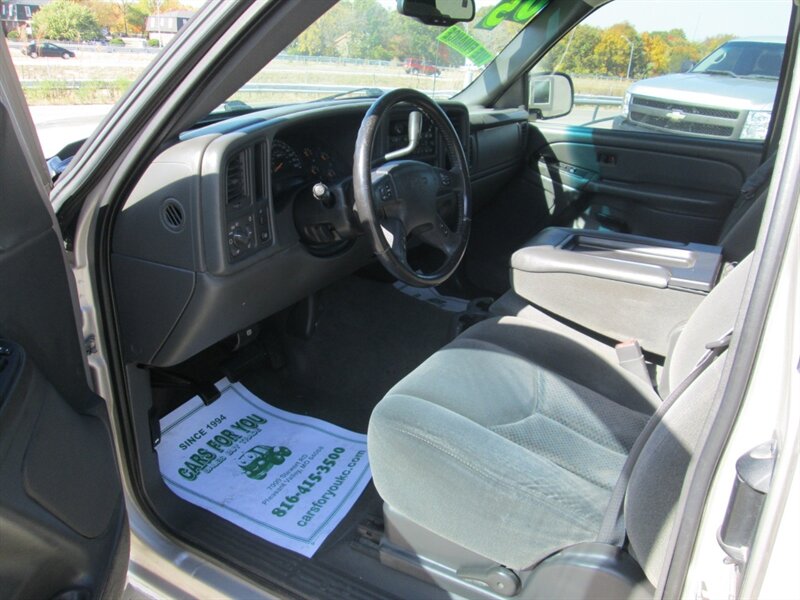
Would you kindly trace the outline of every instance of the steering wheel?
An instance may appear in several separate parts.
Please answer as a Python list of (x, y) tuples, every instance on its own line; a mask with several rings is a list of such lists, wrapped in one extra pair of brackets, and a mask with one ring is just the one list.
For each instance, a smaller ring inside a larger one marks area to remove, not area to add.
[[(464, 256), (469, 236), (471, 220), (471, 192), (466, 158), (459, 138), (450, 120), (438, 104), (421, 92), (410, 89), (395, 89), (384, 94), (374, 102), (361, 123), (355, 149), (353, 179), (355, 206), (359, 221), (370, 239), (378, 259), (389, 272), (400, 280), (417, 287), (436, 286), (452, 275)], [(413, 160), (391, 160), (373, 169), (372, 164), (373, 151), (382, 118), (398, 103), (405, 103), (418, 110), (431, 121), (441, 134), (453, 168), (449, 170)], [(445, 256), (443, 264), (433, 272), (425, 273), (413, 269), (407, 262), (407, 244), (410, 237), (441, 251)], [(439, 213), (438, 200), (447, 195), (457, 195), (457, 218), (455, 230), (451, 229)]]

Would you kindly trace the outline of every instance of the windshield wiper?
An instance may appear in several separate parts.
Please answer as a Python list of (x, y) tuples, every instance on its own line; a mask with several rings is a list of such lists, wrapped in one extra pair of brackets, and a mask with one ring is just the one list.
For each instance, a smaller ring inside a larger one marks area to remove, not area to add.
[(734, 78), (738, 78), (740, 76), (731, 71), (725, 70), (705, 70), (700, 73), (716, 75), (722, 75), (729, 76)]
[(749, 79), (770, 80), (778, 80), (779, 78), (778, 76), (762, 74), (752, 74), (743, 77)]
[(366, 98), (377, 98), (383, 95), (384, 91), (378, 88), (366, 87), (361, 87), (341, 92), (328, 96), (316, 99), (312, 102), (321, 102), (341, 98), (358, 93), (363, 93)]

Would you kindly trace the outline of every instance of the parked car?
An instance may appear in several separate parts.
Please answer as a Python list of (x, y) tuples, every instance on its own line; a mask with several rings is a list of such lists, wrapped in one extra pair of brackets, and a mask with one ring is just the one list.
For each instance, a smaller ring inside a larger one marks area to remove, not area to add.
[(642, 80), (631, 85), (624, 97), (622, 114), (613, 121), (615, 129), (658, 131), (670, 133), (737, 140), (762, 140), (766, 137), (782, 64), (785, 45), (784, 39), (770, 37), (731, 40), (722, 45), (686, 73), (678, 73)]
[(404, 69), (406, 73), (415, 75), (420, 74), (432, 76), (438, 76), (442, 73), (438, 67), (418, 58), (407, 58), (404, 63)]
[(74, 58), (76, 56), (75, 52), (62, 47), (50, 42), (32, 42), (22, 49), (22, 53), (32, 58), (43, 57), (60, 57), (64, 59)]

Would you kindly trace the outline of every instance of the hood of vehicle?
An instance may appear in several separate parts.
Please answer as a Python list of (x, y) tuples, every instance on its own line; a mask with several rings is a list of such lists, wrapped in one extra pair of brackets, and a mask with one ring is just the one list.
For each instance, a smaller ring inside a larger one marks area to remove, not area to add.
[(643, 96), (676, 102), (684, 104), (721, 107), (740, 110), (771, 110), (777, 88), (777, 80), (768, 80), (741, 78), (701, 73), (674, 74), (643, 80), (632, 85), (628, 91), (632, 95)]

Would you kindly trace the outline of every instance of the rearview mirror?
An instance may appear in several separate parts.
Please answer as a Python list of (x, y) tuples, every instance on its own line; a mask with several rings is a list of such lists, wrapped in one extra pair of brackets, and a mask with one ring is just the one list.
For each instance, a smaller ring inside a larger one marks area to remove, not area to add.
[(400, 14), (412, 17), (428, 25), (451, 26), (457, 22), (470, 21), (475, 17), (475, 0), (397, 0), (397, 9)]
[(528, 106), (530, 112), (535, 113), (538, 119), (547, 119), (561, 117), (572, 111), (574, 100), (574, 90), (572, 80), (568, 75), (561, 73), (534, 75), (529, 76), (529, 99)]

